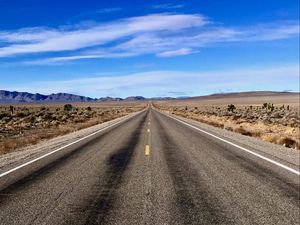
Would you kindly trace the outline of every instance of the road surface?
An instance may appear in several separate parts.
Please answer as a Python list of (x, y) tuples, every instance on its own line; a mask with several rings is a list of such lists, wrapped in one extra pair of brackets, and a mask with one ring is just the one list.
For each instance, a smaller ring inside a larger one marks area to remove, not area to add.
[(288, 224), (299, 224), (299, 175), (238, 148), (214, 137), (201, 132), (151, 108), (137, 115), (102, 132), (82, 146), (76, 147), (70, 152), (59, 159), (40, 169), (0, 191), (0, 224), (6, 225), (15, 224), (23, 225), (96, 224), (151, 224), (155, 225), (164, 224)]

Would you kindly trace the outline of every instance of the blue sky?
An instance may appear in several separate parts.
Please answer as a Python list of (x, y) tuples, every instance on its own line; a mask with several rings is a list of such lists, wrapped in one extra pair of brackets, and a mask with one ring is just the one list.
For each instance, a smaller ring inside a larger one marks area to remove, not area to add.
[(288, 91), (299, 91), (299, 0), (256, 0), (242, 1), (238, 0), (158, 1), (92, 1), (20, 0), (16, 1), (2, 0), (0, 6), (0, 89), (45, 93), (66, 92), (94, 97), (111, 96), (124, 97), (134, 95), (142, 95), (147, 97), (168, 96), (192, 96), (223, 92), (263, 90)]

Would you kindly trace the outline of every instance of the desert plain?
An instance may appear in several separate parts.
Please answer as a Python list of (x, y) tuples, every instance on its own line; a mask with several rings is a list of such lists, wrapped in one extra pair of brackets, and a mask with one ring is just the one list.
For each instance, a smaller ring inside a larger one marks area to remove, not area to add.
[(183, 117), (188, 118), (212, 125), (213, 126), (261, 139), (273, 143), (296, 149), (300, 149), (300, 132), (299, 128), (300, 124), (299, 105), (299, 93), (277, 92), (246, 92), (242, 93), (220, 94), (192, 98), (155, 102), (155, 106), (162, 111)]

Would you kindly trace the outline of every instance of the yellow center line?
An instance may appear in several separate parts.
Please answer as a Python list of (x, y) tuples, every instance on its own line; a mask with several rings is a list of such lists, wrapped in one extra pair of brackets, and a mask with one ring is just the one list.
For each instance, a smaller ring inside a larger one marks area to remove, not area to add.
[(148, 145), (146, 145), (145, 150), (145, 155), (148, 156), (149, 156), (150, 152), (150, 146)]

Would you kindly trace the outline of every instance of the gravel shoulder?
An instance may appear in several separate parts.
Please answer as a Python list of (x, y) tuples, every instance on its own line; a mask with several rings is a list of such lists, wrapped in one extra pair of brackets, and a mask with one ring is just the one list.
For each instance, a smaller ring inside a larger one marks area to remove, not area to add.
[(0, 156), (0, 173), (4, 172), (8, 170), (24, 163), (30, 160), (38, 157), (66, 145), (84, 137), (100, 129), (102, 129), (112, 124), (129, 118), (134, 116), (141, 112), (135, 112), (125, 116), (117, 118), (113, 120), (109, 121), (87, 128), (77, 131), (61, 136), (48, 140), (43, 141), (35, 145), (30, 146), (23, 148), (17, 149), (16, 151), (6, 154)]
[(175, 118), (179, 119), (206, 131), (225, 139), (248, 149), (264, 155), (275, 160), (293, 167), (299, 169), (300, 163), (300, 151), (293, 149), (277, 145), (272, 143), (266, 142), (257, 138), (247, 136), (237, 133), (223, 129), (218, 128), (207, 124), (203, 123), (190, 119), (182, 117), (169, 113), (164, 112), (164, 114), (168, 115)]

